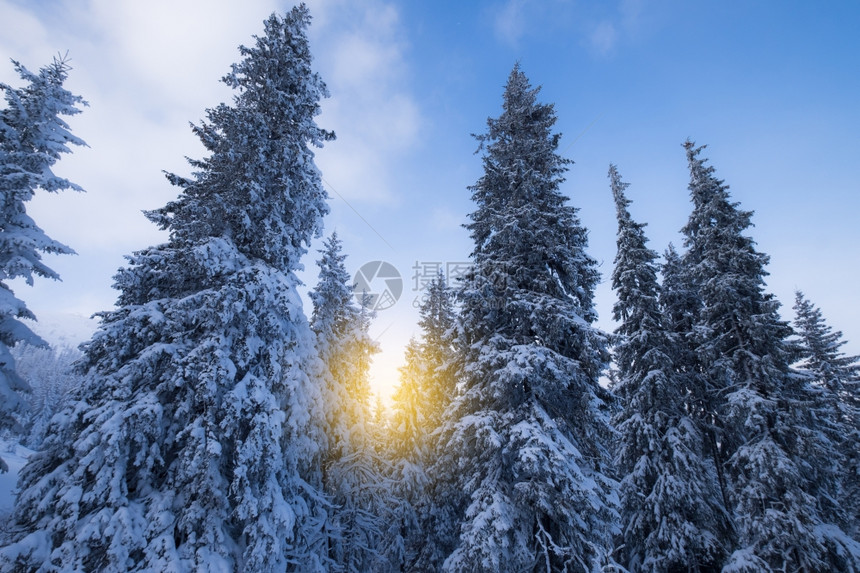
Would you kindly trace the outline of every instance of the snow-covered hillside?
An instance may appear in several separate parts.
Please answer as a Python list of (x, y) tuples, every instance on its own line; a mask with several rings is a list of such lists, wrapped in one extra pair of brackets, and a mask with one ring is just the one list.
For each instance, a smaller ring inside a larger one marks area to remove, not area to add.
[(37, 321), (26, 321), (27, 325), (37, 334), (55, 348), (76, 347), (90, 338), (99, 325), (97, 320), (80, 314), (39, 312)]

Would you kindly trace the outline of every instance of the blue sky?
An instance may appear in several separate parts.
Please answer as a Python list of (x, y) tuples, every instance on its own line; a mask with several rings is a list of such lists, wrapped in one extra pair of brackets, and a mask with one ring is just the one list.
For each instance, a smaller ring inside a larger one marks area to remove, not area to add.
[[(590, 232), (590, 253), (601, 262), (604, 279), (611, 274), (616, 226), (606, 172), (613, 161), (630, 185), (633, 216), (646, 223), (652, 247), (661, 252), (671, 240), (680, 247), (679, 230), (689, 214), (686, 165), (681, 143), (688, 138), (709, 146), (706, 154), (743, 208), (755, 210), (753, 236), (771, 259), (768, 288), (782, 300), (785, 318), (791, 318), (794, 288), (801, 288), (849, 340), (847, 351), (860, 354), (860, 306), (857, 302), (860, 189), (860, 4), (848, 1), (819, 4), (800, 2), (567, 1), (387, 2), (383, 0), (324, 0), (308, 2), (315, 19), (310, 34), (318, 69), (332, 92), (319, 123), (336, 131), (339, 139), (318, 153), (318, 163), (330, 188), (332, 209), (325, 232), (337, 229), (345, 243), (350, 271), (373, 259), (391, 262), (402, 274), (405, 291), (394, 307), (380, 311), (372, 329), (383, 349), (372, 370), (378, 389), (385, 394), (395, 381), (403, 347), (416, 330), (414, 263), (456, 263), (468, 260), (470, 240), (461, 226), (471, 208), (467, 187), (480, 177), (481, 163), (471, 133), (483, 132), (487, 116), (498, 116), (505, 79), (516, 61), (541, 90), (541, 100), (555, 104), (563, 154), (575, 160), (564, 188)], [(125, 255), (164, 238), (139, 212), (168, 202), (176, 193), (160, 172), (188, 172), (183, 157), (203, 154), (187, 126), (231, 94), (218, 81), (269, 13), (292, 5), (271, 0), (241, 2), (186, 0), (135, 2), (116, 0), (0, 1), (0, 80), (17, 86), (9, 57), (35, 69), (68, 49), (74, 67), (67, 85), (92, 105), (71, 121), (74, 132), (91, 145), (60, 161), (56, 170), (84, 187), (88, 193), (37, 197), (29, 212), (51, 236), (74, 247), (79, 255), (49, 260), (64, 282), (15, 285), (16, 292), (46, 322), (109, 308), (116, 298), (110, 280)], [(605, 279), (596, 297), (601, 326), (610, 330), (613, 293)], [(314, 284), (316, 251), (307, 255), (304, 281)]]

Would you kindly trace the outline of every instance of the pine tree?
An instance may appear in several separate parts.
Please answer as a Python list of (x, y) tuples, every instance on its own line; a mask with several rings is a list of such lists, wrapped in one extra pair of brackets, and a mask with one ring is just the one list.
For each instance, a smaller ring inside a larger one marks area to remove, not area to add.
[(425, 544), (427, 537), (421, 524), (432, 528), (430, 516), (420, 517), (427, 509), (426, 491), (429, 483), (428, 468), (437, 448), (435, 433), (441, 424), (442, 414), (453, 398), (455, 390), (453, 333), (455, 322), (452, 295), (441, 273), (428, 284), (426, 297), (419, 308), (422, 335), (420, 340), (411, 339), (406, 349), (406, 363), (400, 370), (400, 383), (393, 394), (393, 420), (389, 441), (394, 494), (400, 501), (397, 514), (403, 546), (400, 557), (401, 568), (412, 567)]
[(435, 540), (437, 554), (446, 555), (442, 568), (447, 571), (593, 571), (608, 559), (610, 539), (617, 516), (613, 503), (617, 483), (610, 477), (608, 395), (597, 382), (608, 362), (607, 337), (591, 325), (597, 316), (591, 303), (598, 276), (595, 261), (586, 254), (587, 232), (559, 188), (569, 161), (556, 154), (560, 136), (551, 132), (556, 119), (552, 105), (537, 103), (537, 92), (517, 65), (505, 85), (502, 116), (488, 120), (488, 132), (477, 137), (484, 150), (484, 174), (471, 189), (476, 208), (467, 227), (474, 241), (473, 267), (459, 294), (462, 311), (457, 344), (464, 351), (457, 378), (463, 389), (445, 413), (440, 436), (441, 454), (432, 469), (439, 527), (453, 533)]
[(311, 17), (302, 5), (282, 17), (273, 14), (252, 47), (240, 47), (242, 59), (223, 80), (237, 91), (232, 106), (222, 104), (207, 112), (208, 121), (192, 128), (210, 155), (190, 162), (197, 171), (189, 178), (168, 174), (169, 181), (180, 188), (180, 197), (146, 216), (170, 233), (168, 242), (136, 252), (114, 278), (120, 293), (116, 309), (102, 314), (102, 326), (85, 347), (86, 380), (74, 403), (52, 421), (44, 449), (23, 469), (11, 537), (0, 552), (3, 570), (180, 571), (322, 571), (321, 539), (323, 494), (305, 478), (319, 449), (308, 430), (320, 407), (320, 394), (307, 375), (313, 355), (312, 335), (298, 296), (296, 270), (328, 207), (310, 148), (334, 137), (313, 122), (327, 88), (312, 70), (306, 32)]
[(405, 352), (405, 364), (399, 368), (399, 384), (395, 389), (392, 397), (393, 403), (393, 411), (391, 431), (391, 454), (393, 463), (400, 467), (396, 472), (403, 472), (404, 482), (413, 482), (415, 477), (408, 479), (406, 475), (425, 474), (424, 462), (428, 460), (428, 413), (425, 381), (429, 378), (427, 365), (422, 355), (422, 344), (414, 338), (408, 342)]
[[(79, 186), (54, 174), (52, 168), (62, 155), (71, 152), (71, 145), (85, 146), (84, 141), (73, 135), (63, 117), (78, 114), (86, 103), (81, 97), (73, 94), (64, 87), (70, 67), (65, 59), (57, 58), (34, 75), (16, 60), (11, 62), (26, 85), (18, 89), (0, 82), (6, 105), (0, 112), (0, 190), (2, 197), (0, 208), (0, 430), (17, 426), (16, 414), (25, 406), (18, 392), (29, 390), (27, 385), (17, 373), (10, 349), (20, 342), (47, 348), (47, 344), (19, 319), (36, 319), (25, 303), (16, 297), (8, 284), (11, 279), (21, 278), (31, 286), (36, 276), (59, 280), (59, 275), (43, 262), (41, 254), (73, 254), (72, 249), (48, 237), (26, 213), (26, 205), (38, 189), (52, 193), (68, 189), (82, 191)], [(0, 471), (6, 471), (5, 462), (0, 457)]]
[(697, 356), (695, 350), (696, 346), (694, 328), (702, 304), (696, 289), (687, 273), (687, 269), (681, 256), (671, 242), (663, 255), (663, 262), (660, 271), (662, 281), (659, 293), (659, 305), (663, 311), (665, 327), (677, 338), (672, 348), (672, 358), (675, 369), (689, 377), (695, 376), (699, 369)]
[(614, 319), (620, 323), (616, 331), (615, 359), (618, 370), (615, 390), (622, 408), (616, 420), (619, 435), (617, 462), (621, 483), (621, 496), (624, 564), (631, 571), (715, 571), (724, 557), (725, 549), (722, 545), (728, 527), (713, 468), (703, 457), (703, 440), (699, 428), (689, 413), (687, 377), (676, 369), (672, 356), (678, 341), (667, 328), (659, 301), (656, 253), (647, 247), (643, 224), (635, 222), (628, 211), (629, 201), (624, 194), (628, 184), (623, 182), (615, 166), (610, 165), (609, 175), (618, 218), (617, 252), (612, 280), (618, 299), (613, 308)]
[[(724, 469), (725, 462), (720, 438), (721, 434), (720, 419), (716, 414), (713, 393), (709, 391), (702, 360), (698, 353), (699, 333), (696, 328), (702, 304), (694, 273), (688, 264), (690, 260), (686, 252), (682, 258), (671, 243), (664, 253), (664, 261), (661, 268), (662, 282), (659, 298), (664, 317), (664, 323), (673, 337), (671, 352), (675, 376), (682, 380), (687, 393), (685, 400), (687, 411), (703, 439), (703, 456), (710, 459), (710, 466), (716, 473), (720, 496), (719, 504), (724, 508), (730, 507), (728, 484)], [(735, 545), (733, 528), (728, 527), (720, 544), (725, 550)]]
[(362, 310), (355, 304), (350, 276), (345, 267), (346, 256), (342, 252), (342, 243), (334, 232), (325, 242), (320, 252), (322, 256), (317, 262), (320, 269), (318, 283), (310, 295), (313, 305), (311, 324), (315, 337), (315, 348), (324, 368), (323, 379), (326, 408), (325, 433), (330, 442), (330, 454), (337, 457), (350, 450), (350, 434), (354, 427), (362, 430), (367, 421), (369, 406), (369, 389), (366, 385), (367, 354), (376, 348), (368, 336)]
[(419, 322), (422, 332), (421, 340), (411, 340), (406, 349), (406, 363), (400, 370), (400, 383), (393, 396), (393, 423), (392, 440), (395, 445), (394, 452), (395, 460), (404, 464), (424, 466), (428, 459), (429, 452), (433, 450), (431, 435), (440, 426), (443, 412), (454, 397), (455, 379), (453, 374), (455, 317), (451, 292), (440, 274), (429, 283), (426, 298), (419, 307)]
[[(841, 524), (856, 540), (860, 534), (860, 357), (845, 355), (840, 349), (846, 342), (839, 331), (834, 331), (825, 321), (820, 309), (815, 306), (797, 290), (794, 308), (796, 314), (794, 323), (798, 339), (800, 369), (811, 376), (815, 390), (815, 406), (813, 410), (819, 430), (828, 443), (816, 443), (815, 479), (823, 492), (817, 498), (832, 521)], [(831, 444), (832, 448), (821, 447)]]
[(419, 309), (419, 325), (422, 331), (421, 355), (427, 371), (423, 379), (424, 395), (424, 404), (426, 411), (426, 434), (432, 434), (440, 425), (444, 411), (454, 397), (455, 389), (454, 363), (458, 355), (455, 349), (454, 333), (455, 327), (455, 312), (452, 292), (441, 273), (427, 285), (427, 297)]
[(79, 350), (67, 347), (57, 349), (37, 347), (21, 342), (12, 351), (18, 372), (31, 388), (31, 392), (27, 396), (27, 414), (23, 419), (24, 432), (22, 436), (22, 444), (33, 450), (40, 450), (45, 437), (45, 433), (52, 417), (66, 406), (74, 389), (82, 384), (82, 377), (73, 371), (74, 363), (83, 356)]
[(431, 438), (427, 431), (428, 423), (427, 416), (428, 412), (425, 382), (429, 377), (427, 366), (422, 356), (421, 343), (413, 337), (407, 345), (405, 352), (405, 364), (399, 368), (399, 383), (393, 393), (392, 417), (385, 441), (386, 447), (385, 456), (388, 461), (393, 496), (396, 501), (390, 532), (393, 539), (391, 561), (397, 565), (396, 571), (410, 571), (428, 538), (423, 532), (423, 525), (419, 516), (419, 506), (425, 500), (429, 483), (428, 468), (431, 458)]
[(857, 387), (860, 376), (860, 356), (847, 356), (839, 349), (847, 343), (840, 331), (834, 332), (824, 319), (820, 309), (807, 299), (801, 291), (796, 291), (794, 326), (800, 340), (802, 368), (813, 375), (817, 384), (830, 390), (832, 394), (841, 398), (845, 403), (856, 406), (858, 402)]
[(328, 442), (322, 461), (322, 479), (324, 491), (331, 497), (332, 504), (326, 526), (329, 561), (333, 570), (357, 573), (378, 568), (382, 559), (380, 549), (383, 525), (380, 516), (388, 506), (387, 484), (380, 474), (370, 430), (371, 419), (368, 371), (371, 355), (378, 351), (378, 345), (368, 335), (369, 317), (365, 308), (355, 304), (350, 275), (346, 272), (341, 242), (333, 233), (321, 251), (319, 283), (311, 294), (314, 309), (311, 325), (316, 337), (317, 353), (323, 364), (323, 380), (326, 409), (325, 432)]
[(724, 460), (738, 543), (724, 571), (758, 571), (773, 568), (812, 571), (844, 568), (842, 535), (827, 536), (816, 504), (815, 487), (804, 469), (803, 454), (811, 449), (814, 432), (803, 412), (811, 399), (805, 379), (790, 372), (787, 339), (791, 330), (778, 316), (778, 302), (763, 290), (768, 257), (755, 249), (754, 241), (743, 233), (751, 226), (751, 212), (741, 210), (730, 199), (727, 186), (714, 176), (714, 170), (699, 157), (702, 149), (687, 141), (685, 145), (691, 177), (690, 190), (694, 208), (684, 231), (688, 249), (684, 261), (702, 303), (694, 328), (706, 393), (706, 413), (718, 436), (718, 459)]

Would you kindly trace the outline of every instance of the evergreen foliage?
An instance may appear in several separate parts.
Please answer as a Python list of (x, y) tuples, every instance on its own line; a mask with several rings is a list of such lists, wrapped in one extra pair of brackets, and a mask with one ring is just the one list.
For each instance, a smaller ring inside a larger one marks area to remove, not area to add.
[(23, 433), (21, 437), (22, 444), (31, 449), (36, 450), (40, 449), (46, 436), (46, 432), (52, 417), (66, 406), (74, 390), (82, 384), (84, 378), (74, 371), (74, 363), (83, 357), (79, 350), (67, 347), (58, 349), (38, 347), (20, 342), (12, 351), (18, 373), (27, 383), (31, 390), (26, 396), (27, 412), (22, 419)]
[[(5, 106), (0, 112), (0, 191), (2, 198), (0, 205), (0, 429), (13, 428), (20, 430), (16, 415), (20, 415), (25, 405), (19, 393), (28, 390), (28, 386), (16, 371), (15, 362), (10, 350), (18, 341), (45, 348), (47, 344), (19, 319), (36, 319), (25, 303), (16, 297), (8, 283), (11, 279), (21, 278), (30, 286), (36, 276), (55, 279), (60, 277), (42, 261), (42, 254), (73, 254), (73, 249), (48, 237), (26, 212), (26, 204), (38, 190), (56, 192), (68, 189), (82, 191), (79, 186), (53, 173), (52, 168), (62, 155), (71, 152), (71, 146), (86, 146), (85, 142), (72, 134), (63, 117), (78, 114), (86, 103), (81, 97), (73, 94), (64, 87), (70, 67), (65, 59), (55, 58), (53, 62), (34, 74), (17, 61), (11, 61), (25, 85), (19, 89), (0, 82), (0, 91), (4, 93)], [(6, 471), (6, 465), (0, 457), (0, 471)]]
[[(48, 237), (26, 213), (26, 202), (41, 191), (82, 190), (51, 170), (62, 155), (84, 144), (64, 121), (87, 103), (64, 88), (69, 62), (59, 58), (35, 74), (13, 60), (24, 87), (0, 84), (5, 100), (0, 120), (0, 427), (38, 450), (20, 473), (18, 505), (0, 528), (0, 571), (419, 572), (779, 572), (860, 571), (860, 357), (843, 354), (844, 341), (803, 294), (796, 292), (794, 330), (778, 316), (779, 302), (765, 288), (767, 259), (749, 235), (753, 213), (741, 209), (692, 141), (685, 142), (692, 203), (681, 255), (670, 244), (662, 264), (629, 210), (628, 187), (612, 164), (608, 172), (619, 227), (613, 274), (615, 337), (597, 330), (593, 296), (600, 277), (576, 209), (560, 190), (571, 161), (559, 155), (555, 113), (516, 65), (504, 88), (502, 113), (477, 137), (484, 173), (470, 189), (475, 206), (466, 226), (474, 243), (471, 269), (454, 292), (437, 276), (420, 307), (420, 337), (409, 341), (390, 418), (379, 400), (372, 406), (368, 367), (379, 347), (368, 333), (373, 314), (357, 302), (338, 235), (324, 240), (309, 322), (299, 296), (301, 261), (329, 209), (312, 150), (335, 137), (314, 122), (327, 88), (311, 67), (306, 6), (266, 19), (263, 32), (223, 79), (236, 94), (191, 129), (207, 150), (188, 175), (167, 174), (179, 197), (145, 216), (168, 234), (167, 242), (135, 252), (115, 277), (118, 299), (82, 352), (52, 350), (21, 321), (36, 317), (9, 287), (14, 279), (58, 278), (41, 257), (73, 251)], [(610, 390), (598, 383), (608, 366), (610, 339), (615, 363)]]
[(396, 459), (408, 464), (423, 466), (428, 460), (429, 453), (435, 449), (430, 435), (440, 426), (443, 412), (454, 397), (455, 389), (455, 378), (453, 374), (455, 316), (451, 292), (440, 274), (429, 283), (426, 298), (419, 307), (419, 325), (422, 331), (422, 340), (410, 340), (406, 350), (406, 362), (400, 371), (400, 384), (394, 393), (392, 439)]
[(383, 527), (380, 516), (388, 507), (388, 485), (380, 474), (376, 452), (370, 430), (371, 418), (368, 373), (371, 355), (378, 351), (378, 346), (368, 335), (369, 317), (365, 308), (355, 304), (349, 276), (345, 267), (341, 241), (333, 233), (321, 251), (322, 257), (318, 262), (320, 270), (318, 285), (310, 294), (314, 309), (311, 324), (316, 340), (317, 353), (322, 362), (325, 411), (324, 433), (328, 441), (321, 464), (323, 489), (331, 500), (326, 527), (328, 557), (330, 570), (356, 573), (378, 569), (382, 560), (380, 550)]
[(614, 319), (619, 322), (614, 353), (618, 370), (615, 391), (621, 403), (615, 422), (620, 435), (616, 462), (621, 480), (621, 496), (624, 564), (631, 571), (714, 571), (722, 560), (726, 549), (722, 544), (729, 525), (721, 502), (714, 469), (703, 456), (703, 438), (697, 425), (690, 415), (688, 377), (676, 369), (673, 359), (677, 338), (668, 327), (659, 303), (660, 289), (657, 280), (657, 254), (648, 248), (643, 224), (635, 222), (628, 211), (629, 201), (624, 194), (628, 184), (622, 181), (616, 167), (611, 165), (609, 174), (618, 220), (617, 251), (612, 281), (618, 299), (613, 308)]
[(190, 162), (196, 170), (192, 177), (167, 176), (181, 190), (179, 198), (146, 216), (170, 233), (168, 242), (136, 252), (114, 278), (120, 293), (116, 309), (101, 314), (102, 327), (84, 347), (87, 379), (73, 403), (51, 421), (44, 451), (34, 456), (20, 475), (21, 491), (13, 518), (12, 535), (0, 552), (3, 570), (322, 571), (321, 539), (323, 494), (306, 478), (319, 449), (308, 429), (320, 412), (320, 393), (307, 374), (313, 354), (313, 338), (295, 287), (300, 283), (294, 274), (311, 238), (319, 232), (327, 204), (310, 148), (334, 137), (314, 124), (326, 87), (313, 71), (305, 33), (311, 17), (302, 5), (282, 17), (272, 14), (253, 47), (240, 47), (242, 59), (223, 80), (237, 91), (232, 106), (224, 104), (207, 111), (208, 121), (192, 128), (210, 155)]
[(724, 461), (738, 542), (725, 567), (724, 571), (783, 570), (787, 567), (802, 570), (845, 569), (846, 537), (836, 527), (823, 521), (815, 497), (817, 484), (810, 478), (806, 456), (817, 447), (828, 447), (812, 429), (806, 410), (812, 398), (805, 378), (790, 371), (787, 338), (792, 330), (777, 316), (778, 302), (763, 289), (768, 257), (755, 249), (754, 241), (744, 234), (751, 225), (751, 212), (741, 210), (730, 199), (727, 187), (699, 155), (703, 149), (688, 141), (685, 145), (691, 179), (689, 187), (694, 207), (685, 229), (687, 251), (684, 262), (702, 303), (693, 331), (706, 389), (706, 419), (719, 438), (716, 459)]
[(593, 571), (608, 561), (610, 538), (616, 524), (615, 489), (607, 443), (611, 432), (608, 413), (609, 395), (597, 383), (608, 362), (607, 337), (591, 325), (596, 316), (591, 300), (598, 277), (595, 261), (586, 254), (587, 234), (559, 187), (569, 161), (556, 154), (560, 135), (550, 132), (556, 119), (552, 105), (537, 103), (537, 93), (517, 65), (511, 73), (504, 92), (502, 116), (488, 120), (488, 133), (477, 137), (484, 151), (484, 174), (471, 189), (476, 208), (468, 225), (475, 247), (471, 256), (474, 265), (459, 294), (462, 311), (457, 343), (464, 353), (458, 375), (462, 390), (443, 415), (439, 455), (432, 469), (438, 531), (443, 532), (431, 551), (446, 558), (441, 565), (444, 571)]
[(426, 540), (433, 533), (423, 531), (423, 525), (432, 528), (432, 520), (426, 494), (429, 483), (428, 469), (434, 457), (439, 454), (436, 441), (443, 413), (454, 397), (455, 389), (454, 365), (455, 355), (453, 338), (455, 323), (452, 295), (441, 273), (428, 284), (426, 297), (419, 308), (422, 340), (411, 339), (406, 349), (406, 363), (400, 370), (400, 383), (393, 395), (393, 417), (389, 440), (394, 494), (401, 502), (398, 515), (404, 545), (400, 559), (403, 568), (412, 567)]
[[(834, 331), (826, 322), (819, 308), (815, 306), (797, 290), (794, 307), (795, 313), (794, 325), (798, 338), (799, 368), (812, 377), (815, 393), (814, 410), (816, 429), (825, 435), (835, 447), (826, 451), (816, 451), (815, 466), (818, 481), (829, 487), (829, 492), (824, 487), (817, 498), (833, 522), (840, 523), (856, 540), (860, 534), (860, 357), (845, 355), (840, 349), (846, 342), (839, 331)], [(838, 477), (836, 484), (831, 480), (834, 475)]]
[(698, 292), (688, 274), (684, 261), (671, 242), (663, 255), (663, 263), (660, 268), (661, 286), (659, 293), (659, 304), (664, 316), (664, 323), (668, 331), (673, 334), (672, 356), (675, 369), (687, 377), (686, 386), (697, 390), (695, 397), (690, 398), (699, 401), (697, 409), (703, 410), (702, 381), (698, 374), (700, 370), (698, 358), (696, 354), (696, 344), (694, 329), (701, 305)]

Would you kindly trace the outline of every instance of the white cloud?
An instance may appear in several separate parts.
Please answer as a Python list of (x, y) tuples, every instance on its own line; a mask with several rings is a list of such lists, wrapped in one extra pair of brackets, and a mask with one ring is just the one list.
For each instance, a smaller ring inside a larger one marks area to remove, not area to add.
[[(79, 251), (74, 265), (95, 268), (89, 257), (102, 257), (121, 263), (123, 255), (163, 240), (165, 235), (142, 216), (141, 210), (157, 208), (177, 194), (163, 177), (162, 170), (189, 173), (184, 157), (200, 158), (205, 151), (187, 127), (205, 116), (205, 109), (229, 100), (232, 91), (218, 81), (239, 58), (237, 46), (253, 44), (253, 35), (262, 33), (262, 22), (273, 10), (286, 8), (277, 0), (228, 1), (194, 0), (154, 0), (145, 3), (108, 0), (59, 0), (49, 5), (0, 0), (0, 17), (7, 27), (0, 40), (0, 80), (15, 85), (20, 83), (7, 59), (14, 57), (35, 71), (55, 54), (69, 50), (73, 68), (66, 86), (92, 104), (69, 122), (74, 133), (88, 142), (90, 149), (76, 149), (57, 164), (56, 172), (83, 186), (88, 193), (39, 194), (27, 210), (49, 235)], [(420, 113), (406, 86), (405, 44), (397, 10), (381, 2), (312, 2), (311, 46), (316, 63), (333, 94), (320, 125), (338, 130), (339, 139), (319, 154), (325, 176), (346, 196), (381, 200), (394, 194), (398, 153), (416, 143), (420, 128)], [(88, 280), (97, 285), (109, 285), (115, 268), (94, 270)], [(38, 312), (41, 286), (26, 295)], [(111, 307), (111, 294), (92, 310)], [(65, 297), (70, 301), (77, 295), (68, 281)]]
[(605, 21), (596, 25), (589, 36), (589, 45), (594, 51), (601, 55), (606, 55), (612, 51), (618, 39), (618, 34), (615, 25), (611, 22)]
[[(159, 116), (165, 109), (188, 115), (184, 121), (202, 115), (203, 107), (212, 107), (229, 95), (229, 89), (218, 81), (228, 71), (230, 64), (238, 59), (237, 45), (253, 43), (252, 34), (260, 33), (262, 21), (277, 7), (273, 0), (257, 0), (239, 3), (226, 1), (216, 2), (201, 0), (151, 0), (147, 2), (118, 2), (114, 0), (92, 0), (86, 16), (98, 38), (99, 52), (103, 52), (101, 76), (105, 81), (117, 84), (112, 88), (127, 92), (133, 90), (138, 98), (145, 96), (150, 105), (144, 104), (143, 112)], [(161, 119), (175, 121), (174, 112)], [(102, 89), (112, 89), (108, 84)]]
[(497, 37), (504, 42), (510, 45), (515, 46), (521, 38), (525, 32), (526, 24), (526, 13), (525, 9), (526, 5), (526, 0), (508, 0), (496, 14), (494, 21), (494, 30)]
[(323, 102), (323, 113), (318, 121), (322, 127), (336, 131), (337, 139), (318, 152), (318, 163), (326, 180), (346, 199), (380, 203), (394, 200), (398, 189), (397, 165), (399, 156), (416, 144), (420, 135), (422, 119), (419, 107), (407, 86), (409, 72), (405, 54), (408, 49), (397, 10), (391, 5), (380, 2), (361, 2), (328, 1), (312, 3), (310, 7), (315, 19), (311, 31), (312, 50), (316, 55), (319, 69), (333, 97)]
[[(56, 49), (49, 50), (47, 54), (43, 54), (41, 49), (47, 42), (47, 31), (38, 19), (28, 11), (7, 0), (0, 0), (0, 22), (4, 23), (2, 36), (0, 36), (0, 54), (2, 58), (1, 66), (8, 66), (10, 58), (21, 61), (26, 67), (31, 60), (42, 59), (56, 52)], [(0, 73), (0, 78), (5, 77), (6, 73)]]

